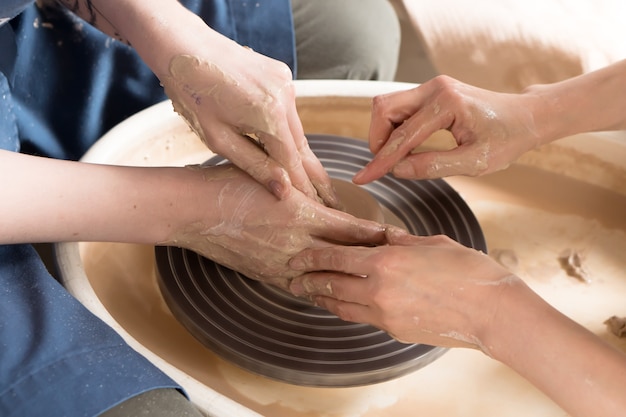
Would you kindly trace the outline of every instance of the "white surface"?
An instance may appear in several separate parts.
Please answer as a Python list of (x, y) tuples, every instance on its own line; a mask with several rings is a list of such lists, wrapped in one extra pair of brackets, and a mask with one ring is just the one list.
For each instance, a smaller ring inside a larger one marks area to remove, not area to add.
[[(143, 345), (109, 313), (94, 291), (85, 273), (77, 244), (62, 244), (57, 247), (64, 283), (71, 292), (92, 311), (119, 332), (130, 344), (185, 387), (194, 402), (208, 415), (223, 416), (258, 416), (252, 405), (261, 407), (274, 406), (287, 411), (290, 417), (344, 417), (413, 416), (417, 413), (450, 417), (485, 416), (506, 416), (561, 417), (563, 412), (528, 383), (505, 367), (487, 358), (479, 352), (459, 349), (449, 352), (436, 362), (413, 374), (387, 383), (363, 388), (324, 390), (288, 386), (248, 375), (242, 371), (220, 368), (224, 382), (251, 406), (244, 407), (172, 365), (170, 361), (157, 355)], [(500, 204), (500, 196), (490, 199), (470, 186), (477, 182), (463, 183), (463, 178), (451, 181), (467, 200), (484, 227), (488, 243), (501, 248), (514, 248), (521, 262), (520, 273), (524, 275), (536, 289), (565, 311), (606, 337), (601, 322), (610, 311), (618, 315), (623, 303), (614, 295), (626, 293), (623, 272), (626, 268), (619, 252), (626, 246), (624, 231), (607, 229), (594, 220), (575, 214), (571, 217), (525, 206)], [(189, 130), (172, 111), (170, 102), (163, 102), (133, 117), (107, 134), (84, 158), (91, 162), (142, 165), (158, 165), (167, 160), (178, 166), (186, 161), (202, 161), (210, 154), (198, 140), (190, 140)], [(366, 103), (369, 96), (411, 86), (388, 83), (344, 82), (298, 82), (296, 88), (300, 97), (362, 97)], [(585, 249), (594, 274), (607, 275), (595, 287), (586, 287), (570, 280), (552, 264), (551, 254), (563, 249), (570, 242), (579, 242)], [(596, 156), (606, 164), (614, 165), (614, 155), (624, 155), (626, 147), (620, 142), (600, 137), (593, 149), (605, 149)], [(585, 147), (590, 142), (583, 137), (565, 140), (560, 145), (576, 150), (577, 145)], [(560, 230), (570, 224), (578, 226), (568, 234), (561, 235)], [(623, 172), (625, 157), (615, 168)], [(504, 190), (506, 199), (517, 190)], [(512, 220), (521, 228), (509, 227)]]
[(401, 5), (418, 36), (423, 42), (419, 49), (423, 49), (437, 71), (481, 87), (503, 91), (518, 91), (529, 84), (554, 82), (602, 67), (626, 57), (626, 2), (619, 0), (487, 0), (474, 1), (454, 0), (391, 0), (395, 4)]

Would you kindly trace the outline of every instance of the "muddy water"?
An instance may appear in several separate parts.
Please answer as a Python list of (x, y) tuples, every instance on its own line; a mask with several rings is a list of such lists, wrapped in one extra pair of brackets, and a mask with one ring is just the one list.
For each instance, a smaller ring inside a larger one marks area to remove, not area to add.
[[(425, 368), (401, 378), (372, 386), (334, 389), (291, 386), (253, 375), (222, 361), (196, 341), (172, 316), (160, 295), (155, 278), (153, 248), (145, 246), (96, 243), (82, 243), (81, 252), (90, 281), (101, 300), (116, 320), (142, 344), (177, 367), (221, 393), (264, 415), (280, 417), (366, 417), (431, 415), (456, 417), (475, 416), (507, 416), (562, 417), (564, 413), (527, 382), (503, 366), (475, 351), (455, 349)], [(448, 181), (465, 198), (482, 225), (490, 251), (495, 254), (508, 254), (502, 260), (546, 299), (564, 312), (616, 346), (626, 350), (626, 343), (609, 334), (602, 322), (611, 315), (626, 315), (626, 262), (623, 257), (626, 241), (626, 197), (584, 183), (523, 166), (513, 166), (507, 170), (484, 178), (452, 178)], [(567, 274), (557, 259), (564, 250), (577, 251), (590, 281), (584, 282)]]

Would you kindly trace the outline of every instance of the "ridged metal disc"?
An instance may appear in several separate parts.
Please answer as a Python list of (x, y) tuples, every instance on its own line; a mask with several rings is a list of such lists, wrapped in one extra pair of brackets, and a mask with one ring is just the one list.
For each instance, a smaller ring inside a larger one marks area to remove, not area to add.
[[(345, 322), (327, 311), (272, 286), (257, 282), (188, 250), (172, 247), (156, 247), (156, 262), (160, 288), (167, 303), (175, 316), (196, 338), (223, 358), (247, 370), (276, 380), (299, 385), (333, 387), (357, 386), (380, 382), (401, 376), (427, 365), (444, 353), (446, 349), (420, 344), (404, 344), (396, 341), (384, 332), (368, 325)], [(411, 232), (421, 235), (445, 234), (467, 246), (486, 251), (486, 244), (478, 222), (461, 197), (444, 180), (408, 181), (386, 176), (365, 187), (382, 206), (402, 221)], [(364, 141), (334, 136), (310, 135), (309, 142), (312, 149), (332, 177), (349, 181), (372, 157)], [(216, 158), (210, 162), (219, 163), (224, 159)]]

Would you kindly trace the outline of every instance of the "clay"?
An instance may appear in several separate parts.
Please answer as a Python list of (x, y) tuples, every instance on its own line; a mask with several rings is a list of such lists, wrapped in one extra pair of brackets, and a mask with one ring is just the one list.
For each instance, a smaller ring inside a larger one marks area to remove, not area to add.
[(341, 179), (333, 178), (331, 181), (339, 199), (343, 206), (344, 211), (356, 217), (381, 223), (385, 223), (385, 217), (382, 208), (378, 202), (365, 188)]
[(583, 264), (583, 258), (580, 253), (567, 247), (559, 256), (558, 259), (560, 264), (564, 270), (568, 275), (587, 283), (591, 282), (591, 279)]
[(437, 155), (428, 168), (426, 174), (427, 178), (436, 178), (449, 176), (461, 172), (467, 172), (474, 175), (478, 175), (486, 171), (489, 167), (488, 163), (490, 150), (489, 144), (484, 144), (474, 149), (474, 153), (473, 157), (467, 156), (462, 159), (456, 159), (452, 161), (448, 158)]
[[(258, 131), (274, 136), (278, 130), (277, 122), (267, 118), (268, 108), (272, 106), (272, 94), (260, 95), (253, 100), (249, 101), (232, 94), (224, 94), (224, 90), (240, 84), (232, 75), (225, 72), (215, 64), (191, 55), (177, 55), (170, 61), (169, 74), (161, 77), (166, 94), (170, 97), (175, 111), (184, 117), (188, 124), (202, 139), (205, 143), (209, 143), (195, 110), (190, 106), (204, 106), (207, 111), (214, 107), (221, 108), (234, 114), (241, 115), (242, 119), (236, 121), (236, 125), (251, 130), (239, 132), (254, 139)], [(219, 82), (206, 82), (217, 77)]]
[[(372, 417), (429, 415), (438, 416), (524, 417), (530, 414), (551, 417), (563, 417), (563, 411), (517, 374), (476, 350), (452, 349), (436, 362), (411, 375), (381, 384), (347, 389), (314, 389), (287, 385), (256, 376), (223, 362), (197, 342), (171, 315), (160, 295), (154, 275), (153, 247), (96, 243), (80, 243), (81, 257), (94, 292), (122, 327), (142, 344), (140, 352), (149, 349), (196, 380), (262, 415), (280, 417)], [(610, 333), (603, 322), (614, 314), (623, 315), (624, 305), (626, 260), (622, 253), (626, 243), (626, 217), (622, 214), (626, 205), (621, 148), (596, 141), (594, 135), (587, 145), (615, 158), (614, 166), (601, 165), (590, 155), (573, 152), (567, 147), (543, 147), (531, 161), (545, 170), (514, 164), (507, 170), (478, 178), (458, 177), (446, 179), (469, 204), (481, 223), (491, 254), (494, 248), (501, 248), (515, 255), (504, 257), (522, 278), (546, 300), (620, 349), (626, 351), (626, 340)], [(213, 156), (185, 125), (163, 117), (172, 113), (170, 103), (164, 103), (155, 119), (154, 114), (104, 142), (115, 147), (115, 154), (92, 154), (91, 161), (140, 165), (187, 164), (201, 162)], [(299, 99), (299, 111), (308, 132), (340, 132), (348, 136), (367, 138), (372, 99), (346, 95), (346, 91), (368, 92), (385, 83), (358, 84), (353, 91), (351, 85), (316, 84), (312, 90), (305, 84), (300, 85), (305, 96)], [(569, 246), (585, 252), (585, 265), (594, 278), (593, 283), (585, 284), (566, 275), (556, 259)], [(186, 385), (193, 399), (204, 406), (216, 403), (210, 390), (194, 391), (192, 383)], [(79, 298), (89, 303), (92, 297), (86, 290)], [(233, 410), (223, 415), (253, 415)], [(553, 165), (567, 155), (567, 164)], [(388, 223), (391, 215), (385, 206), (383, 210)]]
[[(466, 349), (453, 349), (435, 362), (413, 374), (377, 385), (342, 389), (309, 388), (293, 386), (253, 375), (221, 360), (195, 340), (172, 316), (159, 293), (154, 274), (153, 247), (99, 243), (82, 243), (81, 248), (86, 271), (97, 295), (123, 327), (150, 349), (201, 382), (263, 415), (299, 417), (353, 417), (412, 416), (419, 412), (431, 415), (459, 416), (461, 412), (490, 417), (506, 414), (515, 417), (528, 415), (528, 410), (546, 416), (562, 416), (563, 412), (526, 381), (507, 368), (477, 351)], [(623, 309), (623, 298), (626, 288), (623, 272), (626, 268), (626, 261), (621, 253), (626, 244), (626, 221), (623, 216), (624, 197), (581, 182), (533, 169), (513, 166), (509, 170), (479, 178), (457, 177), (448, 180), (469, 203), (481, 223), (490, 247), (505, 248), (515, 254), (515, 266), (520, 276), (548, 302), (626, 352), (626, 338), (619, 338), (606, 331), (605, 319)], [(598, 279), (587, 285), (567, 276), (556, 259), (563, 249), (573, 245), (585, 250), (586, 266)], [(511, 409), (511, 403), (526, 405)]]
[(626, 317), (612, 316), (604, 322), (607, 326), (611, 333), (620, 338), (626, 337)]
[(519, 263), (517, 256), (514, 251), (509, 249), (504, 249), (497, 248), (489, 250), (489, 255), (500, 264), (514, 273)]

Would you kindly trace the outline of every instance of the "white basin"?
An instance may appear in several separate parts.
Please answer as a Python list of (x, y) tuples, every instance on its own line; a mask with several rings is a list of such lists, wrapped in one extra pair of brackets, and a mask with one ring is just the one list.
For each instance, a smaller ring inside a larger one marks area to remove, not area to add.
[[(562, 411), (534, 387), (502, 365), (473, 350), (454, 349), (430, 365), (410, 375), (376, 385), (351, 388), (317, 388), (293, 386), (256, 376), (222, 361), (199, 343), (174, 319), (160, 296), (154, 274), (152, 247), (109, 243), (64, 243), (55, 247), (62, 280), (67, 289), (93, 312), (118, 331), (134, 347), (186, 388), (192, 399), (205, 414), (215, 416), (366, 417), (432, 415), (449, 417), (474, 416), (564, 416)], [(614, 345), (626, 351), (626, 341), (609, 334), (602, 321), (613, 315), (626, 315), (623, 301), (626, 294), (626, 215), (626, 143), (623, 132), (580, 135), (567, 138), (527, 154), (505, 171), (480, 178), (455, 177), (447, 180), (469, 204), (482, 226), (492, 253), (507, 253), (509, 265), (549, 302)], [(170, 102), (163, 102), (132, 117), (104, 136), (83, 158), (87, 162), (148, 166), (200, 163), (212, 155), (172, 110)], [(326, 133), (366, 139), (368, 132), (371, 96), (414, 86), (409, 84), (353, 81), (296, 81), (299, 110), (307, 133)], [(558, 256), (567, 249), (579, 252), (590, 278), (589, 284), (567, 275), (558, 262)], [(431, 138), (429, 146), (448, 146), (450, 137), (444, 132)]]

